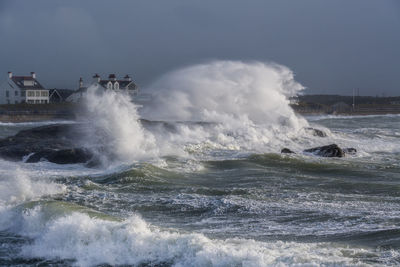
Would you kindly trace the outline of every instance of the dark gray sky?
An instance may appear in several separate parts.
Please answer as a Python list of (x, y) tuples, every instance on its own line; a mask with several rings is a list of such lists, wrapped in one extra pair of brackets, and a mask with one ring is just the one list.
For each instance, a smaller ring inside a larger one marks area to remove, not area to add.
[(308, 88), (307, 93), (334, 94), (351, 94), (353, 88), (359, 88), (362, 95), (400, 95), (400, 0), (278, 0), (274, 1), (260, 0), (237, 1), (233, 0), (204, 0), (200, 1), (180, 0), (140, 1), (68, 0), (0, 0), (0, 74), (5, 78), (8, 70), (18, 74), (26, 74), (35, 70), (40, 81), (47, 87), (76, 88), (79, 77), (89, 80), (94, 73), (105, 75), (109, 73), (131, 74), (142, 87), (150, 83), (160, 75), (176, 68), (213, 59), (273, 61), (287, 66), (295, 72), (297, 80)]

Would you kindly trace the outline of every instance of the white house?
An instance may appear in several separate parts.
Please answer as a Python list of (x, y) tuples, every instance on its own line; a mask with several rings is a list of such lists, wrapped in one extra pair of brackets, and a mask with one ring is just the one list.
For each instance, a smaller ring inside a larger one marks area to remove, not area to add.
[[(91, 85), (98, 85), (101, 89), (108, 90), (112, 90), (118, 92), (126, 92), (132, 97), (136, 96), (138, 92), (138, 86), (134, 83), (129, 75), (126, 75), (123, 79), (117, 80), (116, 75), (114, 74), (110, 74), (107, 79), (102, 79), (97, 73), (93, 77), (93, 81)], [(86, 94), (87, 87), (84, 87), (82, 78), (80, 78), (79, 83), (79, 88), (72, 95), (67, 98), (67, 101), (77, 102), (80, 98)]]
[(0, 104), (16, 104), (21, 103), (38, 104), (42, 104), (49, 103), (49, 90), (45, 89), (36, 79), (36, 74), (32, 71), (30, 76), (14, 76), (12, 72), (8, 72), (8, 79), (0, 85)]

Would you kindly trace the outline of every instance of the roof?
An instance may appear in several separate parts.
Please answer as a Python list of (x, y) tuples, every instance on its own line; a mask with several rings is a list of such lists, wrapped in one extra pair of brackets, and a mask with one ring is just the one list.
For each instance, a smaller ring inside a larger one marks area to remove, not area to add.
[[(38, 90), (42, 89), (44, 90), (45, 88), (34, 78), (30, 76), (13, 76), (11, 79), (19, 88), (25, 90), (34, 89)], [(23, 82), (24, 81), (34, 81), (33, 86), (25, 86)]]
[(49, 91), (49, 95), (52, 96), (53, 94), (57, 94), (63, 99), (65, 99), (73, 93), (74, 93), (74, 91), (69, 89), (50, 89)]

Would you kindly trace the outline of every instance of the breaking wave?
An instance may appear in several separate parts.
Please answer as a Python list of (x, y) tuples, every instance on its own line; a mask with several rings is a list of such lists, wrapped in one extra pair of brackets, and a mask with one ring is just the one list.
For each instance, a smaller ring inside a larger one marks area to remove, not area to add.
[(296, 115), (289, 105), (289, 97), (294, 96), (304, 88), (294, 80), (294, 76), (291, 70), (281, 65), (256, 62), (247, 63), (238, 61), (216, 61), (208, 63), (191, 66), (166, 74), (153, 84), (144, 90), (152, 95), (152, 99), (140, 111), (142, 117), (151, 120), (177, 122), (203, 122), (199, 124), (176, 124), (174, 135), (167, 135), (159, 133), (157, 138), (191, 146), (209, 147), (234, 150), (267, 151), (275, 150), (292, 137), (298, 135), (300, 130), (308, 125), (306, 120)]
[(50, 260), (72, 260), (74, 265), (83, 266), (93, 266), (101, 264), (120, 265), (128, 264), (137, 266), (146, 265), (185, 266), (255, 266), (304, 264), (309, 265), (352, 265), (357, 263), (354, 257), (361, 254), (369, 255), (369, 257), (378, 256), (379, 252), (375, 252), (360, 248), (346, 248), (327, 243), (322, 243), (270, 242), (263, 242), (241, 239), (213, 240), (201, 234), (179, 233), (175, 231), (163, 229), (147, 224), (143, 219), (135, 215), (121, 222), (114, 220), (101, 219), (78, 212), (74, 212), (46, 221), (46, 213), (38, 207), (30, 210), (23, 217), (19, 234), (27, 235), (35, 241), (23, 247), (20, 255), (29, 258), (44, 258)]

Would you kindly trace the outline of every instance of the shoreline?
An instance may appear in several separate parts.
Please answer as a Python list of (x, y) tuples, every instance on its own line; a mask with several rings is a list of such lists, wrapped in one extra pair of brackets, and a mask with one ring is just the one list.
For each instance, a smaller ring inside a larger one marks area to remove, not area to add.
[[(76, 116), (72, 114), (24, 114), (8, 115), (0, 114), (0, 123), (16, 123), (37, 122), (50, 121), (75, 120)], [(301, 112), (295, 110), (295, 113), (302, 116), (345, 116), (343, 117), (350, 116), (369, 116), (373, 115), (378, 116), (392, 115), (396, 115), (400, 114), (400, 112), (387, 113), (385, 112), (345, 112), (337, 113), (315, 112)]]
[(67, 120), (72, 120), (76, 119), (75, 116), (69, 115), (57, 115), (37, 114), (28, 115), (30, 114), (25, 114), (23, 115), (0, 115), (0, 123), (15, 123), (36, 122), (48, 121)]

